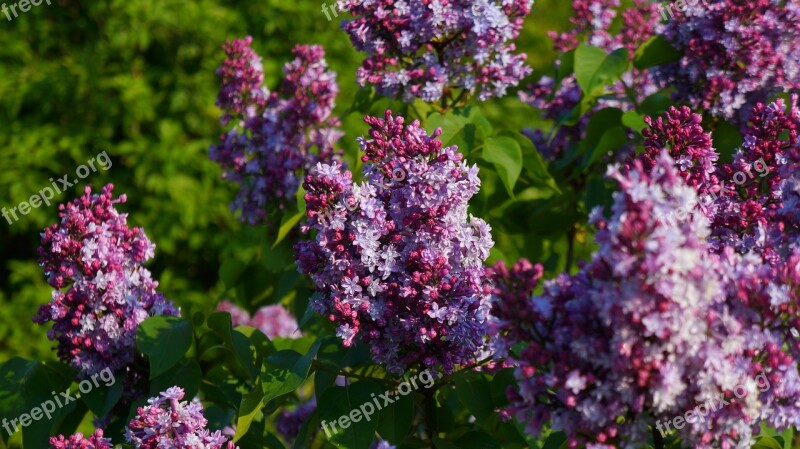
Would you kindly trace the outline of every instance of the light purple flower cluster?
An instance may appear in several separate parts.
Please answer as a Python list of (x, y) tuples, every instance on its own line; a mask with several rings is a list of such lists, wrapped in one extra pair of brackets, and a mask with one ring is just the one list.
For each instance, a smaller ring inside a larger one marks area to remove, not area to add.
[(335, 74), (329, 70), (321, 46), (298, 45), (293, 50), (295, 59), (284, 67), (285, 78), (278, 91), (270, 93), (265, 85), (260, 57), (250, 48), (252, 37), (230, 41), (223, 46), (228, 57), (218, 71), (222, 85), (216, 103), (223, 110), (222, 125), (232, 124), (232, 128), (220, 137), (220, 144), (210, 147), (210, 157), (224, 168), (223, 178), (238, 183), (241, 188), (232, 208), (241, 212), (241, 218), (252, 224), (264, 222), (271, 211), (280, 211), (292, 202), (304, 173), (318, 161), (332, 161), (336, 155), (333, 146), (341, 137), (338, 119), (331, 116), (338, 90)]
[[(572, 51), (582, 42), (601, 48), (609, 53), (624, 47), (632, 60), (637, 48), (655, 34), (661, 27), (658, 22), (657, 5), (647, 0), (635, 0), (634, 5), (623, 10), (621, 16), (622, 24), (621, 31), (616, 34), (611, 34), (612, 24), (619, 14), (619, 0), (573, 0), (572, 5), (574, 13), (570, 19), (573, 29), (563, 33), (550, 32), (556, 50), (562, 52)], [(521, 100), (539, 110), (540, 118), (557, 123), (564, 122), (579, 104), (581, 99), (581, 91), (574, 74), (559, 80), (546, 76), (519, 93)], [(592, 115), (591, 111), (582, 116), (577, 123), (563, 124), (548, 134), (539, 129), (526, 132), (538, 150), (548, 159), (554, 159), (568, 152), (571, 147), (578, 145), (585, 136), (587, 126)], [(634, 109), (629, 95), (635, 94), (637, 103), (658, 90), (649, 71), (634, 69), (624, 74), (622, 81), (610, 86), (611, 95), (598, 100), (593, 112), (608, 107), (616, 107), (626, 110)], [(556, 69), (566, 62), (559, 60), (556, 64)]]
[(217, 310), (231, 313), (233, 326), (249, 326), (258, 329), (269, 338), (298, 338), (302, 336), (297, 321), (291, 313), (279, 304), (264, 306), (257, 311), (252, 318), (247, 311), (226, 300), (220, 303)]
[(318, 166), (305, 182), (308, 221), (302, 228), (317, 231), (316, 239), (296, 244), (295, 255), (300, 272), (311, 276), (317, 290), (313, 303), (315, 309), (337, 325), (337, 333), (348, 347), (358, 338), (372, 345), (372, 356), (395, 374), (419, 362), (424, 367), (441, 366), (444, 371), (451, 372), (456, 364), (470, 363), (483, 344), (487, 314), (490, 308), (488, 292), (484, 292), (484, 263), (493, 244), (489, 227), (483, 220), (467, 215), (467, 202), (479, 189), (478, 167), (468, 165), (454, 147), (442, 148), (439, 129), (429, 136), (417, 121), (407, 126), (402, 117), (394, 117), (388, 110), (384, 119), (369, 116), (364, 119), (371, 127), (368, 138), (361, 138), (365, 183), (353, 183), (352, 174), (338, 164)]
[(33, 321), (42, 324), (52, 321), (54, 326), (48, 333), (49, 339), (58, 341), (58, 358), (79, 370), (82, 376), (89, 376), (108, 368), (118, 372), (129, 366), (135, 358), (135, 333), (139, 324), (147, 318), (156, 315), (178, 315), (178, 311), (156, 289), (158, 284), (142, 265), (154, 256), (154, 247), (142, 229), (128, 227), (126, 214), (120, 214), (113, 205), (126, 202), (125, 194), (115, 200), (112, 195), (113, 185), (108, 184), (99, 195), (92, 195), (88, 186), (83, 196), (59, 208), (61, 221), (46, 229), (42, 235), (40, 257), (48, 282), (55, 289), (50, 304), (42, 305)]
[(79, 433), (72, 435), (67, 438), (62, 435), (55, 437), (50, 437), (49, 441), (50, 449), (110, 449), (113, 447), (109, 439), (103, 437), (104, 433), (102, 429), (97, 429), (94, 433), (87, 438), (85, 438), (83, 434)]
[(181, 401), (186, 393), (179, 387), (173, 387), (148, 400), (149, 405), (138, 408), (136, 417), (131, 421), (126, 429), (125, 437), (127, 442), (133, 444), (135, 449), (183, 448), (190, 449), (233, 449), (237, 447), (218, 430), (213, 433), (206, 429), (207, 421), (203, 414), (203, 407), (198, 401)]
[(387, 441), (383, 440), (380, 441), (376, 443), (378, 444), (373, 445), (372, 449), (396, 449), (396, 446), (392, 445)]
[(664, 86), (676, 86), (680, 101), (688, 101), (692, 107), (708, 111), (716, 116), (746, 124), (747, 116), (757, 102), (768, 100), (776, 94), (800, 88), (800, 52), (796, 51), (800, 43), (800, 5), (795, 1), (753, 0), (708, 0), (701, 2), (685, 2), (685, 9), (669, 19), (663, 34), (677, 48), (685, 54), (680, 61), (661, 70), (658, 75)]
[[(669, 420), (721, 395), (731, 404), (711, 410), (703, 422), (696, 420), (677, 432), (684, 441), (697, 448), (724, 447), (749, 448), (760, 421), (782, 429), (800, 422), (800, 385), (795, 359), (782, 349), (787, 327), (765, 327), (755, 302), (763, 301), (755, 265), (728, 250), (723, 261), (711, 252), (707, 240), (711, 232), (704, 220), (685, 220), (669, 226), (658, 219), (676, 208), (697, 202), (697, 192), (684, 182), (674, 160), (664, 151), (647, 170), (638, 159), (625, 174), (613, 168), (610, 173), (622, 189), (615, 196), (610, 220), (595, 212), (592, 219), (599, 229), (596, 238), (599, 249), (574, 277), (563, 274), (546, 284), (544, 293), (531, 299), (527, 308), (535, 311), (529, 323), (519, 325), (515, 332), (527, 343), (516, 361), (520, 389), (508, 391), (517, 417), (535, 436), (548, 421), (553, 429), (567, 433), (570, 449), (586, 443), (594, 447), (639, 447), (646, 445), (656, 420)], [(753, 378), (762, 373), (774, 383), (769, 390), (755, 390)], [(739, 386), (746, 389), (746, 395), (730, 400)], [(753, 285), (737, 284), (740, 279), (752, 281)]]
[(515, 54), (514, 41), (522, 28), (524, 18), (530, 13), (533, 0), (436, 0), (420, 1), (398, 0), (339, 0), (339, 8), (351, 12), (354, 19), (345, 22), (343, 26), (356, 49), (367, 53), (367, 57), (358, 71), (357, 80), (361, 85), (374, 84), (379, 94), (412, 103), (417, 97), (431, 103), (450, 98), (455, 89), (466, 91), (482, 100), (504, 96), (508, 87), (515, 86), (532, 71), (525, 63), (525, 54)]

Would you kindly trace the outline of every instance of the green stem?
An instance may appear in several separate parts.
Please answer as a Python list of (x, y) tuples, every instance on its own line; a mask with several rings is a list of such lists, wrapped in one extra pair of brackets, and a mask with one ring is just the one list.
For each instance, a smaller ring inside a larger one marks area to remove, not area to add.
[(397, 386), (397, 384), (387, 379), (363, 375), (352, 372), (330, 367), (316, 360), (312, 360), (312, 365), (315, 369), (324, 371), (329, 373), (343, 376), (349, 378), (361, 380), (367, 380), (381, 383), (392, 386)]

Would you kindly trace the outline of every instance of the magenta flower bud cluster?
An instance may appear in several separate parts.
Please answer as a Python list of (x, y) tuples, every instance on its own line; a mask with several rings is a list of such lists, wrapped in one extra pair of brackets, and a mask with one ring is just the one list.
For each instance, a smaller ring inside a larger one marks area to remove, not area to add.
[(343, 134), (337, 129), (339, 122), (332, 114), (338, 89), (335, 74), (328, 69), (321, 46), (298, 45), (293, 50), (294, 60), (284, 66), (285, 77), (278, 91), (270, 93), (265, 85), (261, 59), (250, 47), (252, 37), (230, 41), (223, 48), (228, 56), (218, 71), (222, 84), (216, 103), (223, 111), (222, 124), (232, 126), (210, 150), (210, 157), (224, 169), (223, 178), (238, 184), (240, 189), (232, 208), (241, 212), (241, 219), (252, 224), (265, 222), (270, 212), (280, 211), (295, 201), (295, 195), (305, 171), (319, 161), (332, 161), (337, 155), (333, 147)]
[(519, 34), (525, 17), (530, 13), (533, 0), (440, 0), (420, 1), (398, 0), (339, 0), (339, 7), (354, 16), (342, 25), (357, 50), (365, 52), (368, 56), (357, 72), (357, 80), (361, 85), (374, 84), (379, 94), (409, 102), (419, 98), (427, 102), (437, 102), (451, 94), (454, 88), (468, 92), (482, 100), (504, 96), (508, 88), (516, 85), (532, 71), (525, 63), (526, 55), (514, 53), (516, 48), (513, 42)]
[(62, 435), (55, 437), (50, 437), (49, 441), (50, 449), (112, 449), (112, 445), (109, 439), (103, 437), (104, 433), (102, 429), (97, 429), (94, 433), (87, 438), (82, 433), (77, 433), (67, 438)]
[(642, 133), (645, 138), (644, 146), (645, 150), (643, 154), (636, 157), (643, 162), (643, 168), (648, 171), (654, 168), (664, 149), (675, 162), (680, 176), (689, 185), (693, 187), (700, 193), (707, 193), (708, 189), (716, 186), (719, 182), (714, 174), (719, 156), (713, 146), (711, 135), (702, 128), (702, 116), (691, 112), (689, 108), (685, 106), (680, 108), (671, 107), (663, 116), (657, 118), (645, 117), (645, 122), (648, 126)]
[(182, 401), (185, 395), (184, 390), (179, 387), (172, 387), (163, 392), (158, 396), (148, 400), (149, 405), (138, 408), (137, 413), (126, 429), (125, 434), (126, 441), (136, 449), (184, 448), (191, 449), (232, 449), (236, 448), (233, 442), (228, 440), (219, 430), (212, 432), (205, 428), (208, 423), (203, 413), (203, 408), (199, 401)]
[(297, 322), (293, 315), (280, 304), (270, 305), (262, 307), (251, 317), (247, 311), (226, 300), (220, 303), (216, 310), (227, 312), (231, 314), (233, 326), (249, 326), (259, 330), (271, 339), (276, 338), (298, 338), (302, 336)]
[(154, 247), (141, 228), (130, 228), (127, 223), (127, 215), (118, 213), (114, 205), (126, 202), (125, 194), (115, 200), (112, 195), (113, 186), (109, 184), (98, 194), (92, 195), (89, 186), (85, 190), (85, 194), (72, 202), (59, 206), (60, 222), (46, 229), (41, 235), (40, 260), (49, 284), (55, 288), (50, 303), (41, 306), (34, 321), (41, 324), (53, 321), (53, 328), (47, 333), (49, 338), (58, 342), (58, 357), (80, 371), (81, 376), (89, 376), (108, 368), (118, 373), (133, 363), (135, 355), (135, 333), (139, 324), (149, 317), (157, 315), (178, 315), (177, 309), (156, 290), (158, 284), (142, 265), (154, 256)]
[(677, 88), (679, 100), (688, 102), (693, 108), (705, 110), (716, 116), (745, 125), (750, 112), (757, 102), (770, 100), (775, 94), (800, 89), (800, 53), (796, 50), (800, 44), (800, 5), (795, 1), (754, 0), (745, 2), (737, 0), (709, 0), (702, 2), (685, 2), (685, 9), (670, 16), (663, 34), (684, 56), (680, 61), (659, 71), (658, 76), (663, 85)]
[(351, 173), (336, 163), (330, 165), (320, 164), (305, 180), (308, 222), (302, 228), (316, 232), (316, 239), (296, 244), (295, 255), (300, 272), (311, 276), (317, 290), (313, 303), (315, 310), (337, 325), (337, 333), (348, 347), (359, 339), (371, 345), (373, 358), (395, 374), (417, 364), (427, 367), (439, 366), (448, 373), (456, 366), (472, 362), (477, 351), (483, 347), (487, 315), (490, 308), (488, 292), (484, 292), (484, 263), (493, 244), (489, 227), (483, 220), (467, 215), (467, 202), (479, 190), (478, 168), (467, 163), (454, 147), (442, 147), (439, 128), (430, 136), (416, 121), (410, 124), (388, 111), (384, 118), (365, 117), (371, 128), (368, 137), (360, 139), (364, 164), (364, 182), (355, 184)]

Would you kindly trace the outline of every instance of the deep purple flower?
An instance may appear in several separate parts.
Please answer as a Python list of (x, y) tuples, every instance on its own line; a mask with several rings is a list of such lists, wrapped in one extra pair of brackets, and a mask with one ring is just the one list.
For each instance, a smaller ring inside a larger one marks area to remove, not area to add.
[(77, 433), (68, 437), (61, 435), (49, 438), (50, 449), (110, 449), (113, 447), (109, 439), (103, 437), (104, 431), (98, 428), (93, 434), (86, 438), (81, 433)]
[(79, 370), (82, 376), (88, 376), (109, 368), (113, 371), (120, 371), (132, 363), (135, 355), (135, 333), (139, 324), (147, 318), (156, 315), (178, 315), (178, 310), (156, 290), (158, 284), (142, 265), (153, 256), (155, 247), (140, 228), (128, 228), (127, 214), (120, 214), (113, 205), (126, 202), (125, 194), (115, 200), (112, 195), (113, 185), (108, 184), (99, 195), (92, 195), (89, 186), (82, 197), (59, 207), (61, 221), (46, 229), (42, 236), (40, 260), (50, 285), (55, 288), (50, 303), (42, 306), (33, 321), (42, 324), (52, 321), (54, 326), (48, 333), (49, 339), (58, 341), (58, 358)]
[(778, 259), (786, 257), (792, 251), (786, 246), (800, 224), (797, 218), (798, 203), (796, 194), (797, 176), (800, 165), (798, 133), (800, 129), (800, 109), (797, 105), (797, 96), (793, 96), (788, 104), (780, 99), (768, 105), (759, 103), (753, 110), (750, 122), (745, 131), (745, 143), (734, 156), (734, 161), (721, 167), (721, 177), (724, 187), (716, 199), (712, 225), (715, 248), (733, 247), (738, 252), (757, 251), (774, 264)]
[(277, 416), (275, 424), (278, 434), (288, 441), (294, 441), (299, 433), (303, 425), (306, 424), (317, 408), (316, 398), (312, 399), (299, 405), (292, 410), (284, 410)]
[(302, 273), (310, 275), (318, 290), (313, 302), (316, 310), (337, 324), (337, 332), (347, 347), (358, 339), (371, 344), (373, 357), (395, 374), (419, 362), (424, 367), (440, 366), (449, 373), (455, 365), (471, 362), (483, 343), (490, 297), (483, 291), (484, 273), (483, 263), (493, 245), (489, 227), (483, 220), (467, 215), (467, 202), (478, 191), (480, 183), (477, 166), (469, 167), (454, 147), (442, 148), (439, 129), (429, 136), (417, 121), (407, 126), (402, 117), (395, 117), (387, 110), (385, 118), (368, 117), (364, 119), (371, 127), (369, 138), (361, 138), (365, 181), (359, 185), (353, 182), (352, 175), (338, 164), (317, 166), (305, 183), (308, 221), (303, 228), (316, 230), (316, 240), (300, 242), (295, 248), (297, 264)]
[(654, 119), (646, 116), (645, 121), (648, 126), (643, 132), (645, 150), (643, 154), (637, 157), (643, 162), (643, 168), (648, 171), (655, 167), (662, 154), (665, 150), (675, 162), (679, 176), (689, 185), (693, 187), (700, 193), (706, 193), (715, 188), (718, 183), (716, 176), (716, 166), (719, 156), (713, 146), (711, 135), (702, 128), (702, 116), (692, 113), (690, 109), (684, 106), (679, 109), (672, 106), (663, 116)]
[(329, 162), (338, 156), (332, 147), (341, 137), (338, 119), (331, 116), (338, 90), (335, 74), (329, 70), (321, 46), (298, 45), (293, 50), (295, 59), (284, 67), (285, 78), (278, 91), (270, 93), (264, 85), (260, 59), (250, 47), (252, 39), (248, 37), (242, 40), (235, 40), (223, 46), (228, 57), (218, 71), (222, 84), (216, 104), (225, 111), (221, 121), (225, 125), (232, 123), (231, 129), (220, 138), (220, 143), (210, 148), (210, 157), (224, 168), (223, 178), (238, 183), (240, 190), (233, 208), (242, 212), (241, 218), (252, 224), (266, 221), (270, 210), (281, 210), (295, 201), (295, 195), (305, 171), (319, 161)]
[(137, 408), (137, 414), (127, 427), (125, 435), (127, 442), (133, 444), (135, 449), (151, 449), (174, 448), (199, 449), (234, 449), (236, 445), (219, 431), (212, 432), (206, 429), (207, 421), (203, 414), (203, 406), (197, 401), (181, 401), (185, 396), (184, 390), (179, 387), (173, 387), (148, 400), (149, 405)]
[(367, 53), (367, 58), (358, 71), (357, 80), (361, 85), (374, 84), (380, 94), (412, 103), (417, 97), (429, 102), (437, 102), (454, 94), (453, 89), (465, 90), (482, 100), (504, 96), (508, 87), (514, 86), (532, 70), (525, 65), (526, 55), (513, 53), (516, 49), (513, 41), (519, 35), (525, 17), (530, 13), (533, 0), (432, 0), (423, 2), (404, 0), (339, 0), (339, 8), (351, 12), (355, 19), (346, 21), (343, 26), (356, 49)]
[(673, 4), (674, 17), (669, 17), (663, 35), (685, 55), (679, 62), (660, 70), (659, 76), (664, 86), (676, 86), (679, 99), (688, 102), (692, 107), (708, 111), (713, 115), (745, 124), (752, 108), (758, 101), (767, 101), (776, 94), (800, 88), (800, 52), (796, 51), (800, 43), (800, 5), (795, 1), (753, 0), (707, 0), (702, 2), (685, 2), (684, 11), (676, 11)]

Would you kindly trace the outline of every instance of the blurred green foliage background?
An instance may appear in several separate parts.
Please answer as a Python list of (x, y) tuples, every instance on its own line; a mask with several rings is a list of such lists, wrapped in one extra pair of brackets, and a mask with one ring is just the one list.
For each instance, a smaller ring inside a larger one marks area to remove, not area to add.
[[(51, 0), (10, 21), (0, 16), (0, 207), (12, 208), (51, 183), (48, 178), (73, 177), (77, 167), (105, 150), (114, 164), (108, 171), (98, 171), (53, 200), (61, 203), (73, 199), (89, 184), (96, 189), (111, 181), (117, 194), (127, 193), (129, 202), (119, 208), (128, 214), (131, 225), (143, 227), (156, 246), (156, 259), (148, 266), (161, 284), (160, 290), (187, 312), (212, 309), (220, 299), (231, 294), (220, 280), (221, 255), (246, 257), (247, 243), (265, 231), (240, 225), (227, 208), (236, 188), (220, 179), (220, 169), (207, 158), (208, 148), (222, 132), (214, 102), (218, 85), (215, 71), (224, 56), (219, 46), (227, 39), (252, 34), (256, 50), (262, 55), (268, 84), (272, 89), (280, 82), (282, 67), (295, 43), (318, 43), (324, 46), (330, 66), (337, 72), (341, 90), (337, 112), (347, 109), (356, 95), (355, 70), (361, 59), (336, 21), (328, 21), (321, 10), (323, 0), (95, 0), (91, 1)], [(57, 220), (57, 205), (41, 206), (11, 225), (0, 218), (0, 363), (14, 356), (44, 360), (55, 358), (43, 329), (30, 321), (38, 306), (49, 300), (51, 292), (36, 261), (40, 230)], [(560, 0), (537, 0), (518, 45), (535, 69), (533, 80), (552, 69), (554, 54), (546, 32), (567, 28), (571, 2)], [(512, 130), (537, 125), (535, 113), (513, 95), (481, 106), (484, 115)], [(366, 130), (356, 113), (344, 119), (345, 137), (341, 143), (351, 155), (355, 150), (354, 139)]]

